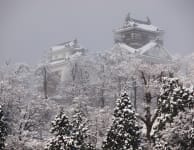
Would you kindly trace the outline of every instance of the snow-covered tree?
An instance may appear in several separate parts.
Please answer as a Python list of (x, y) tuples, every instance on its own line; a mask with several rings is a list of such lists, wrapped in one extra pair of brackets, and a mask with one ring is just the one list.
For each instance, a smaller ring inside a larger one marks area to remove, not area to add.
[(194, 102), (193, 89), (190, 89), (186, 88), (181, 84), (179, 79), (175, 78), (164, 78), (162, 84), (161, 92), (158, 101), (157, 116), (157, 123), (155, 127), (155, 130), (156, 132), (164, 129), (167, 122), (168, 123), (172, 123), (174, 119), (174, 117), (176, 117), (180, 111), (184, 112), (187, 108), (192, 108), (194, 104)]
[(51, 132), (53, 135), (54, 133), (54, 137), (46, 149), (51, 150), (67, 149), (68, 144), (70, 137), (72, 127), (67, 116), (65, 115), (63, 111), (62, 110), (59, 114), (51, 124), (52, 125)]
[(179, 76), (184, 80), (185, 84), (185, 86), (189, 87), (194, 88), (194, 53), (191, 54), (187, 56), (181, 61), (182, 65), (182, 69)]
[(3, 108), (6, 120), (8, 124), (9, 129), (8, 130), (8, 137), (6, 140), (6, 149), (12, 149), (14, 148), (19, 150), (22, 149), (26, 149), (25, 147), (34, 141), (38, 141), (43, 140), (44, 137), (49, 135), (49, 130), (50, 120), (52, 117), (53, 112), (57, 111), (54, 101), (42, 99), (40, 97), (36, 84), (37, 79), (34, 74), (34, 70), (32, 66), (29, 66), (25, 64), (17, 64), (15, 65), (5, 66), (2, 71), (4, 71), (0, 80), (0, 103), (4, 106)]
[(3, 79), (0, 83), (0, 89), (1, 87), (0, 96), (0, 102), (4, 107), (3, 106), (5, 116), (8, 124), (9, 126), (9, 134), (15, 134), (17, 131), (18, 124), (21, 111), (21, 110), (24, 106), (24, 103), (27, 103), (27, 101), (23, 101), (25, 96), (26, 96), (28, 87), (24, 86), (23, 78), (24, 79), (18, 71), (17, 67), (15, 66), (6, 66), (4, 69), (5, 73)]
[(8, 128), (7, 124), (4, 120), (4, 116), (1, 106), (0, 107), (0, 149), (3, 150), (5, 147), (5, 143), (6, 137), (8, 133)]
[(80, 110), (75, 110), (75, 112), (72, 118), (72, 122), (71, 123), (72, 127), (71, 138), (72, 142), (68, 145), (71, 149), (80, 150), (92, 150), (95, 148), (92, 145), (87, 143), (86, 140), (88, 136), (87, 133), (88, 129), (87, 124), (88, 122), (86, 118), (83, 113), (84, 112), (78, 111)]
[(109, 104), (109, 106), (114, 103), (116, 99), (113, 98), (117, 98), (124, 87), (128, 86), (128, 82), (135, 73), (137, 69), (141, 63), (141, 60), (131, 58), (130, 54), (128, 52), (120, 50), (112, 51), (108, 51), (104, 54), (103, 55), (99, 55), (96, 59), (97, 77), (96, 84), (96, 88), (98, 88), (100, 97), (99, 96), (100, 102), (104, 102), (104, 105)]
[[(94, 100), (91, 100), (92, 99), (96, 99), (95, 94), (93, 94), (92, 90), (94, 89), (94, 85), (92, 88), (92, 82), (96, 82), (94, 80), (95, 72), (95, 68), (92, 61), (90, 60), (91, 58), (86, 57), (88, 58), (83, 57), (75, 60), (68, 60), (65, 67), (66, 67), (65, 72), (65, 78), (60, 83), (57, 90), (58, 91), (57, 93), (60, 99), (63, 99), (65, 102), (72, 103), (74, 99), (78, 97), (81, 101), (89, 104), (90, 103)], [(85, 97), (90, 97), (90, 100), (90, 101), (87, 100), (89, 99)]]
[(103, 143), (102, 148), (105, 150), (122, 150), (129, 149), (136, 150), (139, 148), (140, 144), (140, 127), (139, 127), (136, 119), (135, 112), (133, 109), (131, 102), (131, 101), (126, 93), (123, 93), (120, 100), (119, 98), (116, 103), (116, 107), (114, 111), (114, 118), (113, 123), (111, 127), (108, 132), (106, 140)]
[(143, 107), (144, 109), (144, 113), (138, 113), (138, 118), (144, 123), (146, 141), (149, 150), (153, 142), (154, 143), (155, 143), (157, 136), (156, 136), (158, 132), (160, 132), (164, 129), (166, 124), (169, 123), (173, 122), (173, 118), (177, 115), (179, 111), (183, 111), (188, 107), (192, 107), (193, 103), (193, 91), (192, 89), (188, 89), (183, 86), (178, 79), (174, 78), (166, 77), (162, 73), (158, 76), (148, 76), (143, 72), (141, 72), (144, 86), (145, 86), (143, 98), (145, 103)]
[(166, 142), (161, 139), (156, 139), (155, 143), (153, 147), (153, 150), (170, 150), (172, 149), (167, 149), (167, 146), (169, 148)]
[(55, 136), (47, 147), (46, 150), (57, 150), (61, 149), (64, 150), (68, 149), (73, 150), (92, 150), (94, 149), (92, 145), (87, 143), (86, 144), (87, 133), (86, 122), (84, 122), (80, 111), (76, 112), (74, 116), (72, 122), (70, 122), (68, 118), (64, 113), (62, 110), (60, 113), (52, 123), (52, 127), (51, 131), (54, 135)]
[(44, 99), (48, 99), (48, 97), (54, 95), (52, 94), (56, 94), (56, 89), (59, 83), (59, 81), (60, 79), (58, 74), (50, 71), (50, 69), (48, 65), (46, 64), (42, 64), (36, 67), (34, 76), (36, 77), (35, 83), (39, 93), (41, 94)]
[[(160, 86), (163, 76), (168, 76), (169, 72), (167, 67), (165, 65), (151, 64), (145, 64), (143, 63), (138, 69), (138, 75), (135, 80), (136, 81), (136, 85), (135, 87), (137, 91), (136, 90), (137, 107), (136, 112), (137, 110), (137, 116), (143, 124), (143, 128), (144, 126), (145, 130), (143, 130), (143, 134), (145, 134), (145, 142), (148, 148), (149, 149), (150, 149), (152, 132), (153, 130), (153, 125), (155, 124), (158, 114), (156, 110), (157, 108), (157, 100), (160, 93)], [(155, 68), (153, 70), (149, 69), (151, 68)]]
[[(194, 111), (192, 110), (186, 110), (186, 112), (179, 112), (179, 113), (175, 118), (174, 116), (174, 120), (171, 124), (167, 124), (165, 130), (164, 130), (159, 133), (158, 140), (160, 142), (160, 146), (168, 148), (171, 150), (180, 150), (191, 150), (194, 146)], [(156, 147), (158, 144), (158, 142), (155, 143), (157, 144), (153, 147)], [(161, 142), (162, 141), (164, 142)]]

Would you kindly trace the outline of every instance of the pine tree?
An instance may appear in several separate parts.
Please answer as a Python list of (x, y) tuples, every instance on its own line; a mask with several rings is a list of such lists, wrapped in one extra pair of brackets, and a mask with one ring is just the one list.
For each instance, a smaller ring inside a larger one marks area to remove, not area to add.
[[(194, 111), (190, 110), (185, 111), (187, 112), (180, 112), (174, 119), (173, 123), (169, 124), (166, 127), (166, 129), (160, 132), (160, 144), (161, 142), (161, 141), (165, 141), (166, 144), (170, 150), (178, 149), (183, 150), (191, 150), (194, 146)], [(158, 145), (157, 142), (155, 147)], [(164, 144), (161, 145), (164, 146)]]
[(153, 148), (153, 150), (170, 150), (172, 149), (168, 149), (166, 142), (160, 139), (157, 139)]
[(138, 125), (137, 124), (135, 113), (135, 112), (132, 107), (131, 101), (126, 93), (124, 93), (121, 97), (121, 99), (118, 99), (116, 105), (116, 107), (114, 111), (114, 118), (113, 123), (109, 131), (108, 132), (106, 141), (103, 142), (103, 144), (102, 148), (105, 150), (125, 150), (129, 149), (136, 150), (139, 148), (140, 142), (140, 129)]
[(90, 144), (86, 143), (87, 133), (86, 133), (88, 129), (86, 127), (86, 123), (88, 122), (84, 122), (82, 114), (80, 111), (76, 111), (75, 116), (74, 114), (72, 122), (69, 122), (69, 119), (65, 115), (62, 110), (60, 113), (52, 123), (52, 127), (51, 131), (55, 136), (47, 147), (46, 150), (94, 150), (94, 147)]
[[(184, 129), (189, 128), (184, 125), (188, 122), (188, 119), (185, 123), (181, 123), (183, 120), (184, 122), (183, 117), (176, 119), (179, 114), (184, 112), (184, 113), (186, 117), (186, 111), (193, 108), (194, 100), (193, 93), (193, 89), (189, 89), (184, 87), (177, 78), (163, 78), (162, 82), (162, 86), (160, 95), (158, 99), (158, 107), (156, 111), (157, 118), (156, 121), (153, 134), (153, 138), (155, 146), (157, 147), (158, 143), (157, 145), (156, 139), (159, 139), (161, 145), (162, 138), (165, 132), (170, 133), (172, 133), (169, 135), (174, 135), (174, 137), (170, 139), (165, 139), (165, 142), (168, 143), (168, 149), (174, 149), (174, 148), (174, 146), (184, 145), (183, 147), (179, 148), (175, 148), (176, 149), (181, 149), (188, 150), (184, 147), (188, 147), (186, 145), (190, 142), (192, 146), (192, 136), (189, 137), (189, 133), (191, 132), (192, 134), (192, 130), (189, 132)], [(179, 134), (179, 131), (182, 133), (181, 131), (185, 131), (185, 133), (184, 134)], [(174, 142), (174, 138), (179, 141), (178, 143)], [(178, 124), (176, 124), (176, 120), (178, 120)], [(173, 129), (175, 130), (170, 130), (168, 129)]]
[(1, 106), (0, 107), (0, 148), (1, 150), (5, 148), (5, 137), (6, 137), (8, 133), (8, 129), (7, 124), (4, 120), (3, 113)]
[(72, 129), (71, 138), (73, 142), (68, 146), (72, 149), (79, 150), (93, 150), (94, 148), (91, 144), (87, 144), (86, 141), (87, 136), (88, 138), (87, 133), (88, 129), (86, 125), (87, 125), (88, 121), (87, 120), (84, 116), (84, 113), (78, 110), (75, 110), (75, 114), (73, 115), (73, 119), (71, 123), (72, 125)]
[(155, 131), (158, 132), (164, 129), (165, 129), (165, 125), (168, 123), (172, 123), (174, 121), (174, 117), (176, 117), (177, 116), (179, 112), (185, 112), (187, 108), (192, 108), (194, 104), (194, 101), (193, 90), (189, 89), (184, 87), (177, 78), (164, 78), (161, 90), (161, 93), (158, 100), (158, 107), (157, 111), (158, 113), (158, 117), (157, 121), (158, 123), (156, 127), (155, 126)]
[(52, 125), (51, 132), (55, 136), (52, 140), (50, 144), (49, 143), (48, 148), (45, 149), (47, 150), (58, 150), (62, 149), (63, 150), (67, 149), (68, 145), (70, 141), (70, 136), (72, 127), (69, 121), (67, 116), (65, 115), (63, 111), (61, 111), (59, 115), (56, 118), (51, 124)]

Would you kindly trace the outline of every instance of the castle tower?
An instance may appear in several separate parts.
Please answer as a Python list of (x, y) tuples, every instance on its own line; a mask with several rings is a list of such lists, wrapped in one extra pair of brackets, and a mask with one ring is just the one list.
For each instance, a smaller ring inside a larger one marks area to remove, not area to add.
[(155, 63), (160, 63), (167, 62), (171, 61), (171, 57), (167, 50), (163, 47), (163, 37), (164, 31), (153, 25), (151, 23), (150, 19), (148, 18), (144, 21), (131, 18), (130, 14), (128, 14), (125, 19), (124, 25), (120, 28), (114, 30), (114, 39), (115, 45), (114, 43), (113, 49), (124, 49), (128, 50), (132, 54), (134, 54), (139, 57), (145, 59), (143, 60), (148, 60)]
[(86, 51), (87, 51), (86, 49), (81, 47), (78, 42), (76, 38), (75, 40), (62, 43), (54, 46), (50, 48), (49, 61), (49, 67), (51, 70), (51, 71), (56, 73), (60, 76), (62, 81), (64, 80), (64, 78), (68, 72), (68, 66), (71, 60), (74, 60), (81, 56), (85, 55)]

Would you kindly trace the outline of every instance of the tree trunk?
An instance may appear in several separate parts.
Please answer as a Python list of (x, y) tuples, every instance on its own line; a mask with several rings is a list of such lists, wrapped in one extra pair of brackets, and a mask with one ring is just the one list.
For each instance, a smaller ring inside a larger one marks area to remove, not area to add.
[(47, 92), (48, 87), (47, 76), (47, 71), (45, 66), (43, 69), (43, 83), (44, 97), (46, 99), (48, 99), (48, 90)]

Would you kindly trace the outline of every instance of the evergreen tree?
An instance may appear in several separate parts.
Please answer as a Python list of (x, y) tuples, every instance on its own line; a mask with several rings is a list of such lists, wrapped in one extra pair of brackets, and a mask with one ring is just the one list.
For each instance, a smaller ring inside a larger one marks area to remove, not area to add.
[[(191, 150), (194, 146), (194, 112), (191, 110), (184, 112), (180, 112), (176, 118), (175, 116), (173, 123), (169, 124), (166, 127), (166, 129), (160, 132), (160, 140), (159, 138), (161, 144), (161, 141), (166, 141), (164, 142), (163, 142), (162, 146), (166, 146), (163, 144), (166, 143), (166, 144), (169, 149), (170, 150), (178, 149), (179, 150)], [(155, 148), (158, 145), (156, 141), (156, 145)]]
[(153, 148), (153, 150), (172, 150), (168, 148), (166, 142), (160, 139), (157, 139)]
[(55, 136), (47, 147), (46, 150), (94, 150), (94, 147), (91, 145), (86, 143), (85, 141), (87, 137), (87, 133), (86, 133), (88, 129), (86, 127), (86, 123), (88, 122), (84, 122), (82, 117), (83, 117), (81, 112), (79, 111), (77, 111), (73, 117), (73, 118), (72, 122), (70, 122), (63, 112), (62, 110), (60, 113), (52, 123), (52, 127), (51, 131)]
[(52, 140), (51, 143), (47, 146), (49, 147), (45, 149), (47, 150), (64, 150), (62, 149), (66, 150), (68, 146), (68, 144), (70, 141), (70, 136), (72, 127), (69, 121), (67, 116), (65, 115), (63, 111), (61, 111), (59, 115), (56, 118), (51, 124), (52, 125), (51, 132), (55, 136)]
[[(177, 119), (177, 117), (180, 113), (184, 112), (185, 116), (187, 116), (186, 110), (187, 112), (189, 109), (193, 109), (194, 100), (193, 93), (193, 89), (189, 89), (184, 87), (182, 83), (176, 78), (163, 78), (162, 82), (162, 86), (160, 95), (158, 99), (158, 105), (156, 111), (156, 115), (157, 117), (156, 122), (154, 127), (153, 138), (155, 147), (157, 147), (159, 142), (160, 145), (161, 145), (163, 140), (164, 141), (169, 146), (162, 145), (164, 147), (170, 149), (182, 149), (187, 150), (188, 145), (192, 145), (193, 144), (192, 140), (192, 130), (188, 129), (192, 127), (186, 126), (186, 122), (190, 122), (188, 120), (184, 121), (183, 116), (181, 118)], [(169, 133), (175, 137), (172, 138), (169, 136), (164, 140), (163, 136), (169, 135), (168, 134)], [(159, 141), (158, 143), (157, 141), (158, 139)], [(178, 143), (176, 141), (178, 141), (180, 141)], [(173, 140), (176, 139), (175, 141)]]
[(155, 131), (158, 132), (164, 129), (167, 123), (171, 123), (174, 121), (174, 117), (176, 117), (180, 111), (185, 112), (187, 108), (192, 108), (194, 104), (194, 102), (193, 89), (189, 89), (184, 87), (177, 78), (164, 78), (161, 90), (161, 93), (158, 100), (158, 110), (157, 108), (158, 117), (157, 121), (158, 123), (156, 127), (155, 126)]
[(103, 142), (103, 144), (102, 148), (105, 150), (125, 150), (129, 149), (136, 150), (139, 148), (140, 142), (140, 129), (138, 125), (137, 124), (135, 113), (135, 112), (132, 107), (131, 101), (126, 93), (124, 93), (121, 97), (121, 99), (118, 99), (116, 105), (116, 107), (114, 111), (114, 118), (113, 123), (109, 131), (108, 132), (106, 141)]
[(5, 137), (6, 137), (8, 133), (8, 129), (7, 124), (4, 120), (3, 113), (1, 106), (0, 107), (0, 148), (1, 150), (5, 148)]
[(73, 119), (71, 123), (72, 125), (72, 130), (71, 137), (72, 141), (69, 146), (71, 149), (80, 150), (93, 150), (94, 148), (91, 144), (87, 144), (86, 141), (87, 136), (88, 138), (87, 133), (88, 129), (86, 125), (88, 122), (86, 118), (84, 117), (84, 113), (78, 110), (78, 112), (76, 109), (74, 116), (73, 114)]

